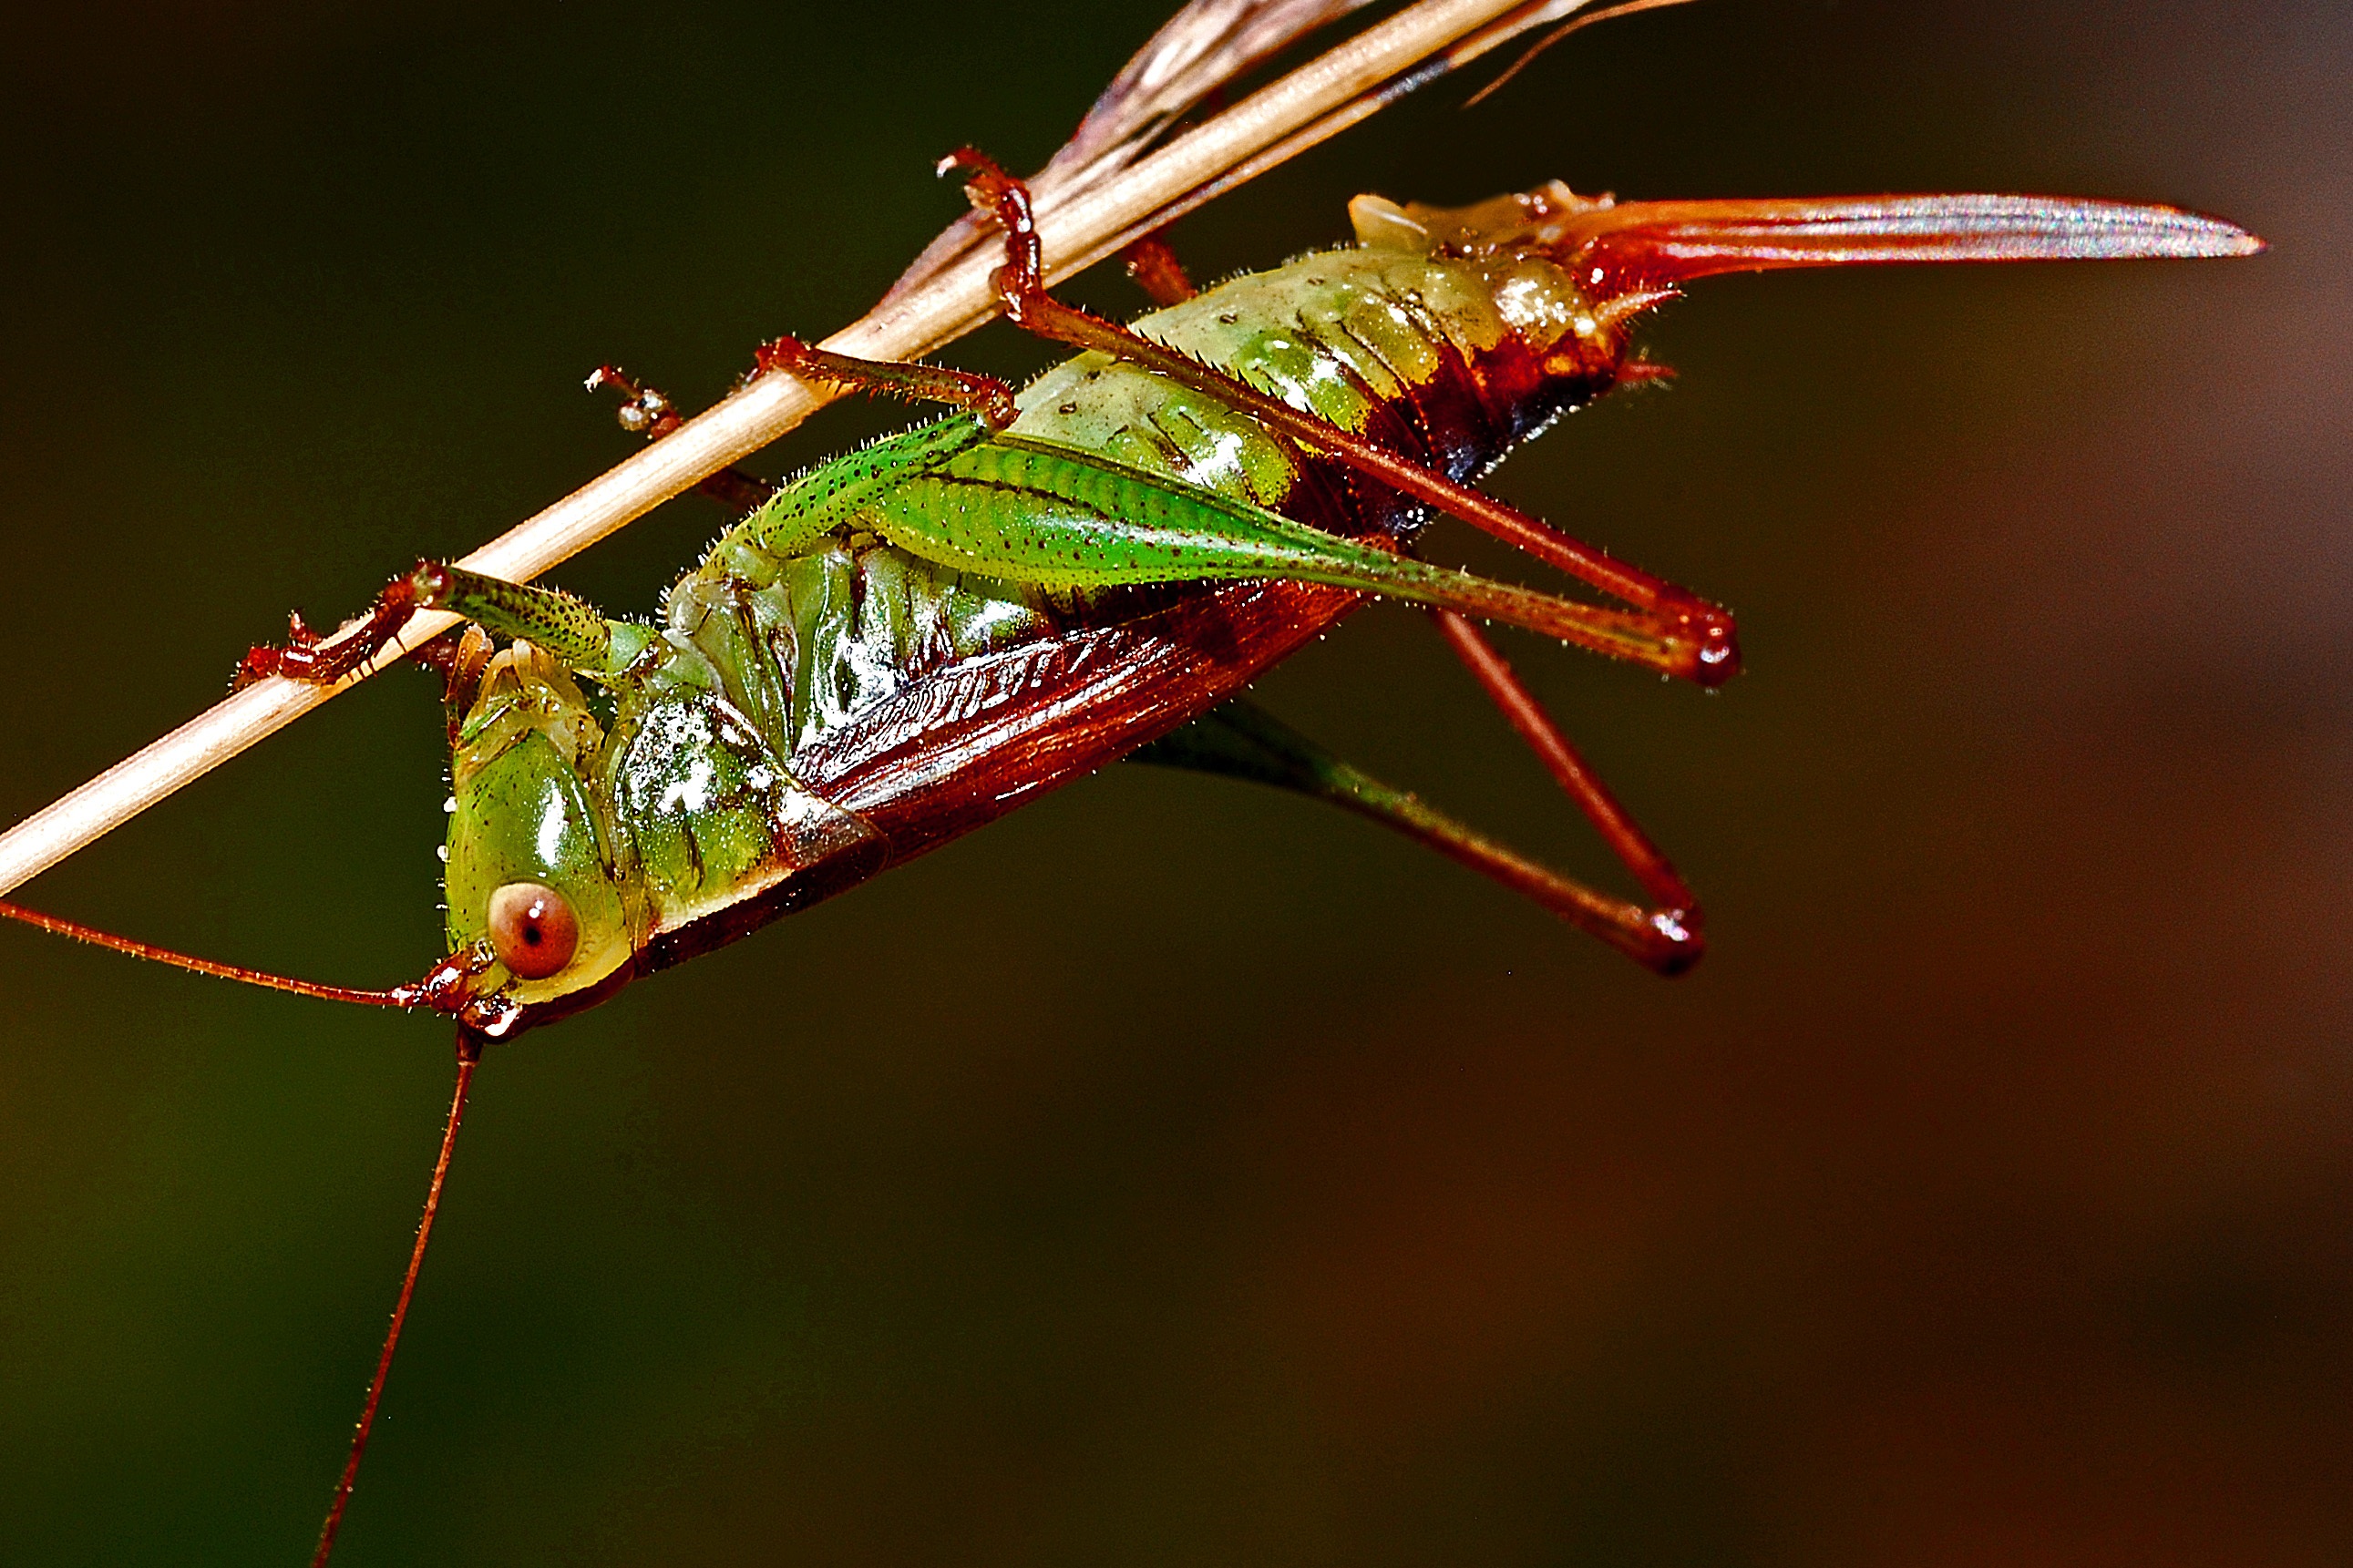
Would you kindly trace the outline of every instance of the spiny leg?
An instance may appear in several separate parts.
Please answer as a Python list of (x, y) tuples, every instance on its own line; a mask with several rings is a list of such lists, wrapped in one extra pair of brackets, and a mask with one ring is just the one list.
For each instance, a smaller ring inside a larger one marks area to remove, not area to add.
[(1135, 761), (1250, 780), (1289, 790), (1341, 807), (1411, 838), (1493, 879), (1662, 974), (1675, 975), (1690, 968), (1704, 952), (1699, 931), (1629, 901), (1598, 892), (1502, 845), (1405, 792), (1388, 785), (1345, 762), (1245, 700), (1237, 699), (1132, 754)]
[[(238, 687), (268, 675), (329, 684), (353, 671), (384, 648), (413, 613), (422, 610), (448, 609), (490, 632), (528, 640), (571, 668), (591, 673), (616, 672), (644, 647), (646, 628), (609, 620), (583, 600), (560, 591), (495, 578), (451, 564), (426, 561), (389, 584), (362, 623), (329, 642), (300, 637), (291, 648), (258, 647), (248, 652), (237, 675)], [(444, 673), (453, 702), (460, 684), (479, 677), (480, 663), (454, 652)]]
[[(311, 683), (331, 684), (356, 671), (383, 650), (416, 610), (455, 605), (425, 603), (417, 597), (414, 572), (391, 583), (357, 625), (325, 639), (311, 629), (298, 612), (290, 616), (290, 641), (284, 646), (257, 645), (245, 655), (232, 679), (233, 690), (274, 675)], [(681, 426), (685, 419), (667, 395), (608, 363), (589, 374), (584, 384), (591, 393), (610, 388), (624, 397), (617, 417), (623, 428), (656, 440)], [(462, 713), (483, 661), (443, 637), (412, 651), (414, 659), (445, 676), (445, 702)], [(738, 468), (729, 467), (705, 478), (694, 489), (724, 503), (740, 516), (756, 510), (775, 493), (775, 486)]]
[(452, 564), (421, 562), (408, 578), (420, 608), (449, 610), (491, 633), (527, 641), (569, 668), (591, 674), (616, 674), (642, 648), (651, 635), (646, 627), (609, 619), (589, 603), (564, 591), (493, 577)]
[(1653, 623), (1657, 639), (1671, 657), (1651, 662), (1669, 673), (1714, 686), (1737, 672), (1738, 658), (1733, 618), (1684, 588), (1630, 566), (1544, 522), (1310, 413), (1304, 413), (1229, 374), (1120, 325), (1055, 300), (1044, 288), (1041, 248), (1026, 187), (976, 151), (966, 147), (941, 161), (940, 171), (965, 173), (968, 195), (976, 208), (995, 216), (1005, 232), (1007, 261), (994, 278), (1008, 319), (1038, 335), (1133, 363), (1226, 401), (1266, 425), (1423, 503), (1452, 515), (1638, 608)]
[(322, 637), (309, 627), (299, 611), (289, 615), (290, 637), (286, 646), (257, 645), (248, 649), (233, 674), (231, 687), (234, 691), (275, 675), (311, 684), (332, 685), (358, 670), (390, 644), (419, 605), (410, 574), (390, 582), (362, 618), (329, 637)]
[(783, 372), (806, 380), (828, 381), (863, 394), (952, 405), (977, 416), (993, 431), (1005, 429), (1018, 417), (1013, 387), (993, 377), (922, 363), (862, 360), (815, 347), (784, 334), (755, 350), (755, 361), (761, 373)]
[(1634, 612), (1609, 610), (1398, 555), (1386, 542), (1335, 535), (1227, 495), (1124, 464), (1099, 453), (1007, 435), (989, 438), (977, 420), (965, 418), (916, 428), (818, 469), (740, 527), (748, 543), (786, 552), (849, 520), (934, 564), (1050, 590), (1264, 579), (1331, 585), (1496, 620), (1620, 657), (1656, 664), (1665, 657), (1654, 622)]
[[(860, 519), (925, 559), (1056, 586), (1271, 575), (1325, 582), (1428, 602), (1454, 604), (1615, 652), (1641, 652), (1629, 638), (1647, 629), (1636, 619), (1398, 558), (1375, 545), (1338, 539), (1226, 497), (1117, 465), (1102, 457), (1007, 438), (986, 455), (968, 452), (982, 433), (975, 427), (968, 437), (944, 431), (942, 443), (895, 473), (902, 483), (870, 500)], [(971, 412), (989, 430), (1011, 424), (1017, 413), (1010, 387), (991, 378), (930, 365), (862, 360), (829, 353), (786, 335), (758, 350), (759, 373), (782, 372), (871, 394), (943, 403)], [(832, 518), (825, 503), (842, 493), (837, 468), (816, 485), (818, 505), (786, 495), (774, 510), (744, 520), (742, 536), (767, 549), (788, 548)], [(1156, 233), (1131, 248), (1161, 291), (1190, 290), (1180, 265)], [(989, 538), (988, 514), (1018, 493), (1019, 516)], [(1093, 576), (1075, 574), (1070, 563), (1084, 555), (1096, 558)], [(1196, 537), (1171, 546), (1169, 522)], [(665, 398), (658, 417), (680, 418)], [(932, 442), (920, 431), (904, 437), (918, 446)]]

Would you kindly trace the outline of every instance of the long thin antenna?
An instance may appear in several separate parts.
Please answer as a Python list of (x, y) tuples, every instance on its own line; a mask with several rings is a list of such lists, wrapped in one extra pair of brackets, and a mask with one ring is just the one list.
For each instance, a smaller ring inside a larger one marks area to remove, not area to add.
[(335, 986), (186, 954), (0, 900), (0, 916), (83, 942), (199, 973), (304, 996), (367, 1005), (411, 1007), (427, 1002), (426, 988), (411, 983), (386, 990), (369, 990)]
[(405, 1323), (428, 1245), (482, 1043), (479, 1037), (461, 1027), (457, 1037), (457, 1083), (412, 1252), (386, 1336), (367, 1394), (344, 1468), (324, 1520), (311, 1568), (326, 1568), (371, 1434), (394, 1355)]

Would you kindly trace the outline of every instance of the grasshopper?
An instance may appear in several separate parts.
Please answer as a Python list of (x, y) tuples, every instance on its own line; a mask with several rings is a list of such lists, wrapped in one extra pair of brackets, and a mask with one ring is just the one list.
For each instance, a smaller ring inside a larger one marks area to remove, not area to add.
[[(470, 625), (433, 651), (450, 711), (452, 795), (447, 851), (448, 953), (416, 983), (375, 992), (315, 984), (166, 952), (7, 905), (0, 910), (51, 930), (204, 972), (341, 1001), (439, 1011), (457, 1023), (459, 1074), (417, 1242), (316, 1556), (325, 1563), (351, 1493), (427, 1244), (475, 1070), (484, 1050), (921, 855), (1054, 787), (1123, 757), (1259, 781), (1340, 806), (1440, 850), (1664, 974), (1687, 970), (1705, 950), (1699, 900), (1527, 690), (1480, 626), (1496, 620), (1704, 686), (1737, 672), (1737, 634), (1725, 610), (1480, 492), (1473, 480), (1560, 415), (1659, 373), (1634, 351), (1633, 328), (1690, 281), (1729, 271), (1905, 262), (2248, 256), (2262, 243), (2231, 224), (2168, 207), (2041, 197), (1968, 195), (1614, 203), (1552, 185), (1454, 210), (1358, 197), (1355, 243), (1197, 292), (1156, 239), (1131, 258), (1162, 308), (1124, 327), (1048, 294), (1027, 190), (970, 149), (942, 163), (1005, 235), (999, 300), (1020, 327), (1082, 352), (1024, 389), (948, 368), (851, 361), (784, 337), (760, 350), (757, 369), (948, 406), (952, 413), (818, 466), (774, 491), (740, 474), (720, 482), (746, 510), (647, 621), (615, 618), (569, 595), (427, 562), (396, 579), (355, 627), (248, 652), (238, 674), (335, 681), (376, 655), (417, 608), (450, 610)], [(1256, 677), (1373, 597), (1420, 605), (1641, 889), (1637, 901), (1580, 884), (1345, 763), (1240, 696)], [(1421, 562), (1414, 545), (1436, 515), (1470, 521), (1614, 604), (1523, 587)], [(659, 434), (659, 405), (638, 399), (638, 421)]]

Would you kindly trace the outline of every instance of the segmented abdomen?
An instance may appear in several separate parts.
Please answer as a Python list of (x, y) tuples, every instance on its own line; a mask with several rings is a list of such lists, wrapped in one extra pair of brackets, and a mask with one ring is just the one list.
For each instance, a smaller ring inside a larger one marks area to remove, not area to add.
[[(1370, 435), (1393, 449), (1461, 480), (1477, 475), (1562, 408), (1591, 397), (1599, 386), (1548, 376), (1504, 319), (1491, 277), (1464, 265), (1393, 250), (1356, 249), (1314, 254), (1268, 272), (1247, 275), (1136, 321), (1136, 329), (1348, 430)], [(1167, 473), (1340, 532), (1407, 530), (1419, 517), (1392, 492), (1362, 482), (1212, 396), (1094, 353), (1059, 365), (1021, 394), (1015, 433), (1099, 452), (1150, 470)]]

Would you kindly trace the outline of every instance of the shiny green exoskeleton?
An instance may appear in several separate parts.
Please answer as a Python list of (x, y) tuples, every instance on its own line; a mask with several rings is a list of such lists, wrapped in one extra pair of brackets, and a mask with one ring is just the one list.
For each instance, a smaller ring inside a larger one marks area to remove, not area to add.
[[(535, 883), (561, 893), (577, 924), (570, 960), (551, 974), (500, 976), (513, 1003), (537, 1008), (607, 985), (659, 939), (841, 858), (881, 853), (874, 828), (797, 783), (793, 757), (817, 735), (873, 709), (926, 671), (1055, 633), (1140, 585), (1278, 577), (1454, 605), (1543, 623), (1554, 600), (1424, 564), (1278, 513), (1308, 480), (1310, 462), (1294, 444), (1211, 395), (1090, 354), (1051, 372), (1022, 395), (1019, 419), (1001, 433), (969, 414), (923, 426), (813, 468), (732, 530), (670, 592), (653, 626), (610, 622), (565, 597), (439, 569), (430, 599), (522, 640), (494, 661), (463, 721), (455, 754), (447, 888), (452, 948), (501, 948), (490, 905), (501, 887)], [(1319, 416), (1358, 432), (1451, 367), (1488, 362), (1506, 342), (1559, 362), (1514, 424), (1531, 426), (1608, 386), (1622, 345), (1561, 268), (1535, 256), (1498, 268), (1379, 244), (1315, 256), (1228, 284), (1140, 322), (1154, 336), (1299, 400)], [(1497, 456), (1492, 437), (1443, 455), (1465, 471)]]

